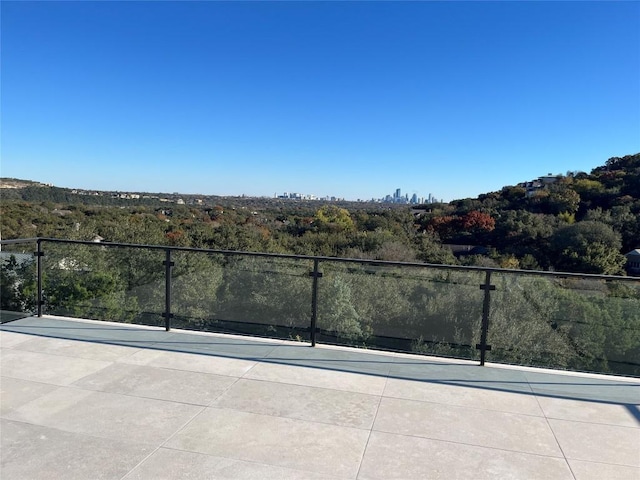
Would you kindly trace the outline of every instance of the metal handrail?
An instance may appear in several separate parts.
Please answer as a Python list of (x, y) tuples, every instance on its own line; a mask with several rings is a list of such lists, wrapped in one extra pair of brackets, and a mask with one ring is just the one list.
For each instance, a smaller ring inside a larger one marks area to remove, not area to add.
[(257, 257), (266, 257), (328, 262), (364, 264), (376, 266), (387, 266), (429, 268), (435, 268), (447, 270), (489, 272), (565, 278), (585, 278), (605, 280), (628, 281), (639, 281), (638, 277), (553, 271), (510, 269), (495, 267), (468, 266), (411, 262), (405, 262), (337, 257), (259, 252), (172, 246), (166, 245), (137, 244), (117, 242), (99, 242), (53, 238), (49, 237), (38, 237), (29, 239), (0, 240), (0, 245), (8, 244), (31, 243), (43, 241), (55, 243), (61, 243), (110, 247), (137, 248), (150, 250), (195, 252), (204, 253), (230, 255), (241, 255)]
[[(34, 253), (36, 260), (37, 282), (37, 315), (41, 317), (43, 313), (43, 276), (42, 259), (45, 254), (42, 244), (53, 243), (108, 248), (128, 248), (164, 252), (164, 266), (165, 298), (164, 313), (164, 326), (167, 331), (171, 330), (172, 308), (172, 271), (174, 264), (172, 252), (188, 252), (220, 255), (278, 259), (304, 260), (311, 269), (308, 273), (312, 280), (310, 306), (310, 325), (302, 329), (309, 332), (311, 347), (315, 346), (319, 335), (324, 335), (325, 331), (319, 329), (317, 320), (318, 316), (318, 287), (323, 274), (320, 268), (322, 262), (372, 266), (379, 267), (418, 268), (483, 273), (484, 281), (478, 285), (483, 292), (482, 312), (478, 311), (478, 318), (480, 329), (480, 342), (474, 346), (480, 353), (480, 365), (484, 365), (486, 352), (491, 350), (491, 346), (488, 342), (489, 321), (491, 309), (491, 293), (495, 288), (491, 281), (493, 273), (514, 276), (523, 275), (562, 279), (585, 279), (609, 282), (640, 282), (639, 277), (524, 270), (498, 268), (435, 264), (412, 262), (402, 262), (322, 256), (312, 256), (289, 254), (210, 249), (161, 245), (153, 245), (111, 242), (99, 242), (41, 237), (28, 239), (0, 240), (1, 245), (31, 244), (36, 243), (37, 249)], [(638, 366), (634, 361), (629, 365)], [(463, 345), (472, 349), (472, 345)]]

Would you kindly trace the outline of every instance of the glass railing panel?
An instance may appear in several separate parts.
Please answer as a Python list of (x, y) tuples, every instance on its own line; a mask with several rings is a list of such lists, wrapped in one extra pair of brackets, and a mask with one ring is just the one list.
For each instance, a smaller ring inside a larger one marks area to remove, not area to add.
[(141, 248), (47, 242), (43, 242), (43, 292), (44, 304), (43, 313), (63, 316), (158, 326), (164, 325), (163, 317), (165, 292), (164, 251)]
[(36, 314), (37, 288), (37, 265), (34, 253), (37, 249), (36, 242), (15, 244), (4, 244), (0, 253), (0, 323), (4, 323)]
[(218, 306), (218, 297), (223, 283), (225, 256), (221, 254), (185, 251), (175, 251), (171, 253), (174, 266), (172, 270), (172, 292), (171, 307), (173, 315), (171, 322), (172, 328), (177, 328), (208, 331), (216, 331), (216, 310)]
[(310, 338), (309, 331), (311, 315), (312, 279), (309, 275), (313, 265), (312, 260), (230, 254), (221, 254), (185, 251), (173, 253), (175, 266), (172, 275), (172, 310), (174, 314), (171, 325), (176, 327), (306, 341)]
[(612, 373), (640, 377), (640, 279), (633, 282), (618, 280), (606, 281), (605, 296), (601, 302), (602, 306), (601, 313), (602, 329), (606, 334), (606, 340), (599, 351), (594, 349), (594, 357), (599, 357), (605, 360), (603, 371), (608, 371)]
[(319, 282), (318, 301), (318, 342), (428, 354), (466, 358), (478, 358), (475, 344), (479, 341), (483, 297), (479, 287), (484, 277), (482, 272), (407, 266), (396, 266), (380, 264), (365, 264), (324, 261), (320, 264), (323, 275)]
[(584, 371), (640, 376), (640, 281), (571, 277), (526, 275), (514, 273), (493, 273), (492, 282), (497, 288), (492, 293), (488, 342), (492, 349), (487, 355), (487, 361)]

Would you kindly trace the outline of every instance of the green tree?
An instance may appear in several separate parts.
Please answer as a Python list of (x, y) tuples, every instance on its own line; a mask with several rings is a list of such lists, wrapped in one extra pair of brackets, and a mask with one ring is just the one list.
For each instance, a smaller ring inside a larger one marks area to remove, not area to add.
[(553, 263), (557, 270), (573, 272), (599, 274), (620, 274), (626, 258), (620, 253), (621, 243), (620, 235), (609, 226), (601, 222), (593, 221), (583, 221), (561, 228), (552, 236), (550, 248), (553, 258)]
[[(132, 294), (131, 280), (130, 276), (135, 274), (127, 268), (126, 257), (119, 256), (124, 252), (96, 245), (53, 244), (44, 242), (43, 277), (43, 293), (45, 301), (45, 311), (50, 314), (124, 322), (134, 322), (140, 312), (139, 298)], [(152, 268), (154, 264), (142, 261), (142, 269)]]
[(335, 335), (337, 339), (351, 344), (365, 341), (371, 334), (371, 327), (365, 323), (354, 306), (352, 287), (347, 277), (339, 273), (324, 277), (320, 296), (319, 318), (318, 322), (320, 329)]
[(9, 311), (26, 313), (35, 311), (36, 289), (35, 269), (32, 261), (28, 261), (18, 262), (15, 256), (11, 255), (8, 260), (0, 259), (0, 309)]
[(319, 231), (351, 231), (355, 229), (355, 225), (348, 210), (334, 205), (325, 205), (316, 212), (314, 219), (314, 223)]
[(221, 262), (223, 276), (217, 294), (217, 300), (212, 316), (219, 326), (236, 331), (261, 335), (294, 338), (301, 337), (309, 326), (311, 311), (311, 291), (312, 281), (309, 275), (312, 265), (309, 261), (304, 261), (279, 258), (270, 258), (230, 255)]
[(433, 233), (426, 232), (416, 237), (417, 251), (417, 259), (426, 263), (439, 264), (454, 265), (458, 263), (457, 259), (449, 248), (443, 247), (437, 235)]
[(544, 206), (545, 213), (548, 213), (556, 215), (562, 213), (574, 214), (577, 210), (580, 203), (580, 195), (568, 185), (564, 183), (560, 183), (549, 186), (549, 193)]

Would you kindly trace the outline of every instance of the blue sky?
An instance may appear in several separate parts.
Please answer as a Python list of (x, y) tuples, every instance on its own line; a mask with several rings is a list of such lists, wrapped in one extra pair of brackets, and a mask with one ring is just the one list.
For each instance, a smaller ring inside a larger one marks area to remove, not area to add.
[(1, 1), (2, 52), (1, 67), (1, 175), (53, 183), (58, 186), (112, 190), (272, 196), (286, 191), (360, 199), (379, 198), (401, 187), (404, 194), (432, 195), (447, 200), (469, 197), (551, 173), (593, 169), (611, 157), (640, 152), (640, 2), (19, 2)]

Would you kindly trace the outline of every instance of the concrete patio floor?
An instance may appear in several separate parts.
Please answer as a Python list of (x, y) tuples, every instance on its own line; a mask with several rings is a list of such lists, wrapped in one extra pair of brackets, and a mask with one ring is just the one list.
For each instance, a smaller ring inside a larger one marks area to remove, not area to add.
[(492, 365), (483, 367), (469, 362), (361, 350), (239, 337), (48, 317), (32, 317), (1, 325), (0, 479), (360, 479), (568, 479), (640, 479), (640, 380)]

